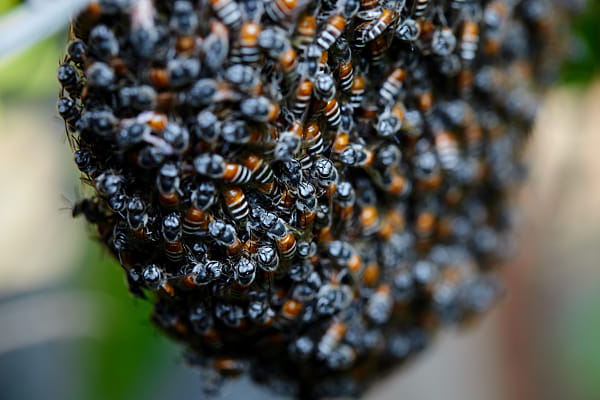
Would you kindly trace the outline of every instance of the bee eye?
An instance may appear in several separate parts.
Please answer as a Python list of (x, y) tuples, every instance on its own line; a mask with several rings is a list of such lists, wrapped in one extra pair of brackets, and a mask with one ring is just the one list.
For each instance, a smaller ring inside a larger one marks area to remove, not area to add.
[(97, 229), (99, 240), (122, 265), (131, 294), (153, 303), (152, 323), (188, 346), (191, 362), (212, 368), (222, 376), (245, 374), (264, 384), (290, 389), (291, 397), (356, 397), (383, 372), (424, 349), (438, 327), (466, 323), (492, 306), (502, 293), (496, 267), (511, 247), (511, 191), (524, 180), (523, 149), (538, 106), (539, 94), (561, 54), (560, 4), (549, 7), (536, 0), (405, 1), (373, 0), (175, 0), (100, 0), (90, 3), (73, 22), (71, 40), (56, 72), (60, 91), (56, 106), (88, 195), (73, 205), (72, 217), (82, 216)]

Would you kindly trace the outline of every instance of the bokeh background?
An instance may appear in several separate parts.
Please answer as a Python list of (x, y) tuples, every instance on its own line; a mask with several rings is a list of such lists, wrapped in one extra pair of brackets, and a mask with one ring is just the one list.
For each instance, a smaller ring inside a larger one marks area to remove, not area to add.
[[(90, 240), (83, 220), (72, 221), (70, 209), (82, 192), (64, 134), (64, 126), (54, 110), (58, 88), (55, 71), (67, 40), (67, 26), (57, 27), (59, 32), (21, 52), (0, 58), (0, 400), (35, 399), (126, 399), (204, 398), (201, 373), (184, 365), (181, 348), (156, 332), (149, 323), (150, 305), (130, 297), (118, 264)], [(575, 44), (558, 83), (546, 96), (528, 151), (530, 178), (518, 196), (521, 218), (519, 232), (521, 252), (503, 271), (509, 289), (506, 298), (491, 313), (470, 327), (443, 332), (426, 352), (365, 394), (365, 399), (418, 399), (475, 400), (600, 399), (600, 0), (589, 0), (586, 9), (574, 23)], [(218, 398), (270, 399), (276, 397), (242, 379), (225, 386)], [(22, 0), (0, 0), (0, 20), (11, 12)]]

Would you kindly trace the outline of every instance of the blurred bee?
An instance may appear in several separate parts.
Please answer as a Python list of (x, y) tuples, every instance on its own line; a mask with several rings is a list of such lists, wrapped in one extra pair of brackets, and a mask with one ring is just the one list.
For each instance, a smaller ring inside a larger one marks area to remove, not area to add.
[(186, 36), (192, 36), (198, 25), (198, 18), (190, 1), (185, 1), (177, 0), (173, 5), (173, 11), (169, 23), (169, 27), (181, 35)]
[(361, 257), (351, 245), (345, 242), (335, 240), (328, 245), (328, 252), (334, 262), (342, 268), (346, 268), (353, 273), (357, 273), (363, 268), (363, 262)]
[(166, 70), (170, 87), (176, 88), (191, 84), (198, 78), (201, 66), (199, 60), (192, 58), (177, 57), (168, 61)]
[(355, 16), (356, 16), (359, 10), (361, 5), (361, 1), (359, 0), (344, 0), (341, 9), (342, 16), (348, 20), (350, 20)]
[(322, 360), (328, 358), (343, 339), (347, 331), (347, 328), (345, 324), (341, 322), (333, 322), (327, 329), (324, 335), (320, 339), (317, 345), (317, 358)]
[(275, 61), (278, 61), (286, 50), (290, 49), (291, 45), (285, 30), (277, 27), (272, 27), (261, 30), (258, 40), (258, 45), (267, 53), (268, 57)]
[(470, 64), (475, 58), (478, 46), (479, 38), (479, 28), (477, 24), (471, 21), (466, 21), (463, 25), (461, 33), (459, 49), (460, 57), (464, 64)]
[(299, 50), (301, 54), (304, 53), (307, 48), (313, 41), (317, 28), (317, 23), (315, 17), (311, 15), (305, 14), (300, 17), (296, 25), (296, 32), (292, 39), (292, 44)]
[(381, 71), (386, 67), (385, 58), (386, 51), (388, 50), (391, 45), (392, 41), (388, 34), (379, 36), (369, 43), (370, 57), (371, 61), (371, 65), (374, 71)]
[(368, 21), (376, 19), (381, 15), (381, 9), (379, 5), (380, 2), (377, 0), (360, 0), (360, 11), (358, 11), (357, 18)]
[[(105, 25), (97, 25), (90, 31), (88, 41), (88, 50), (89, 54), (94, 56), (100, 60), (108, 60), (119, 55), (119, 44), (112, 30)], [(79, 37), (83, 36), (77, 35)]]
[(279, 115), (280, 110), (277, 104), (269, 101), (266, 97), (258, 97), (256, 98), (248, 98), (241, 101), (240, 106), (241, 113), (247, 118), (259, 122), (273, 122)]
[(404, 120), (405, 110), (401, 103), (396, 103), (391, 109), (387, 109), (379, 115), (376, 125), (376, 130), (378, 135), (384, 137), (391, 137), (395, 135), (399, 132), (402, 127), (402, 124)]
[(323, 101), (328, 101), (334, 97), (336, 90), (335, 82), (333, 78), (330, 74), (320, 71), (316, 75), (313, 81), (313, 92), (316, 99)]
[(337, 186), (333, 199), (334, 211), (338, 218), (341, 224), (341, 229), (347, 225), (351, 220), (353, 214), (356, 197), (353, 186), (348, 182), (341, 182)]
[(121, 191), (123, 186), (125, 183), (123, 177), (115, 173), (110, 171), (106, 171), (101, 174), (96, 178), (95, 182), (95, 186), (98, 193), (103, 197), (108, 198), (113, 195)]
[(240, 29), (240, 37), (239, 41), (240, 47), (240, 54), (241, 62), (245, 64), (252, 64), (257, 63), (260, 59), (260, 54), (258, 44), (258, 40), (261, 30), (260, 26), (253, 22), (245, 22)]
[(284, 22), (289, 19), (292, 15), (297, 9), (298, 4), (298, 0), (274, 0), (268, 2), (265, 6), (265, 10), (270, 19), (276, 22)]
[(296, 85), (299, 75), (297, 71), (298, 65), (298, 57), (296, 52), (293, 48), (289, 48), (281, 54), (279, 58), (279, 65), (281, 70), (288, 85), (291, 86)]
[(227, 27), (219, 22), (214, 20), (212, 20), (210, 24), (210, 33), (204, 40), (202, 44), (202, 49), (204, 54), (203, 65), (210, 69), (211, 71), (216, 72), (221, 69), (229, 52), (229, 31)]
[(302, 336), (289, 343), (288, 350), (292, 357), (296, 360), (306, 361), (310, 358), (314, 350), (315, 345), (311, 338), (307, 336)]
[(334, 240), (331, 230), (332, 224), (330, 210), (328, 206), (324, 204), (320, 204), (317, 209), (315, 220), (315, 227), (316, 229), (315, 236), (319, 243), (326, 244)]
[(242, 22), (242, 14), (240, 8), (238, 4), (235, 0), (210, 0), (211, 5), (218, 18), (228, 27), (232, 29), (238, 29)]
[(393, 306), (393, 298), (391, 294), (390, 286), (386, 284), (382, 284), (377, 287), (376, 291), (372, 294), (367, 303), (365, 312), (367, 317), (375, 324), (381, 325), (387, 322), (391, 317)]
[(348, 92), (351, 90), (352, 85), (354, 76), (353, 73), (353, 69), (351, 53), (350, 47), (347, 41), (339, 39), (336, 43), (336, 49), (341, 53), (338, 59), (339, 64), (338, 73), (338, 77), (340, 84), (341, 91)]
[(425, 89), (420, 93), (416, 95), (416, 102), (418, 110), (423, 114), (429, 113), (432, 109), (434, 99), (432, 93), (429, 89)]
[(323, 51), (328, 50), (333, 44), (341, 35), (344, 30), (345, 26), (345, 19), (340, 15), (335, 15), (330, 18), (325, 27), (317, 36), (315, 40), (316, 45)]
[(279, 314), (277, 315), (276, 320), (277, 325), (282, 326), (289, 324), (293, 322), (299, 318), (303, 310), (302, 303), (297, 300), (293, 299), (287, 299), (284, 303), (280, 310)]
[(413, 10), (412, 8), (411, 18), (417, 20), (425, 16), (426, 13), (429, 8), (430, 4), (430, 0), (416, 0), (413, 4)]
[[(245, 314), (244, 310), (241, 306), (224, 301), (220, 301), (215, 304), (214, 311), (215, 316), (226, 326), (230, 328), (242, 328), (244, 325)], [(223, 358), (224, 364), (220, 365), (216, 363), (215, 367), (221, 369), (225, 372), (229, 372), (235, 375), (238, 369), (232, 368), (236, 365), (231, 358)], [(235, 288), (238, 292), (231, 297), (239, 300), (247, 294), (246, 288), (239, 286)], [(238, 295), (239, 293), (239, 297), (234, 297)], [(232, 369), (228, 371), (229, 367)]]
[(106, 217), (99, 202), (86, 198), (85, 198), (73, 204), (71, 211), (71, 217), (76, 218), (82, 215), (85, 217), (86, 221), (92, 224), (98, 223), (106, 219)]
[(377, 179), (376, 182), (389, 194), (395, 197), (404, 198), (410, 194), (413, 186), (412, 183), (406, 176), (396, 169), (391, 169), (386, 171), (381, 175), (380, 179)]
[[(115, 75), (113, 69), (107, 64), (103, 62), (97, 61), (92, 64), (86, 69), (85, 74), (87, 79), (88, 91), (107, 91), (112, 89), (115, 79)], [(90, 95), (86, 91), (85, 96)]]
[(446, 131), (440, 131), (434, 135), (434, 144), (441, 167), (447, 171), (454, 171), (458, 165), (460, 160), (460, 156), (457, 139), (452, 134)]
[(362, 236), (370, 236), (374, 234), (379, 231), (380, 221), (379, 222), (378, 212), (376, 207), (372, 205), (366, 205), (361, 208), (359, 216), (359, 221), (361, 229)]
[(379, 91), (379, 98), (380, 104), (385, 106), (389, 106), (393, 105), (400, 94), (402, 89), (403, 84), (406, 78), (406, 73), (404, 69), (398, 67), (393, 69), (386, 79)]
[(252, 174), (249, 169), (239, 164), (234, 164), (225, 162), (224, 158), (217, 154), (209, 154), (205, 153), (198, 156), (194, 159), (194, 167), (199, 174), (207, 176), (211, 178), (223, 179), (224, 181), (241, 184), (249, 182)]
[(300, 148), (302, 136), (302, 126), (299, 121), (295, 121), (290, 130), (282, 133), (279, 137), (275, 146), (275, 159), (283, 161), (288, 165)]
[(456, 38), (453, 33), (449, 27), (443, 27), (440, 29), (435, 29), (431, 38), (430, 48), (433, 54), (444, 57), (450, 55), (454, 50), (456, 46)]
[(127, 283), (130, 293), (135, 297), (143, 299), (147, 298), (143, 290), (147, 286), (143, 278), (143, 270), (140, 265), (136, 265), (127, 270)]
[(427, 204), (422, 206), (417, 210), (414, 222), (414, 231), (418, 239), (423, 243), (429, 243), (429, 242), (437, 228), (437, 205), (430, 201), (431, 204)]
[(366, 167), (370, 166), (373, 162), (374, 158), (374, 153), (370, 150), (364, 145), (358, 144), (354, 144), (345, 148), (339, 155), (339, 159), (343, 164), (351, 166), (360, 167)]
[(402, 158), (400, 150), (397, 146), (390, 144), (391, 145), (386, 145), (379, 148), (376, 155), (377, 164), (384, 168), (395, 167), (399, 165)]
[(208, 110), (204, 110), (197, 114), (196, 118), (192, 122), (189, 128), (190, 132), (198, 139), (209, 143), (215, 142), (219, 137), (221, 133), (221, 122), (214, 113)]
[(403, 41), (414, 42), (420, 35), (420, 27), (416, 20), (411, 18), (407, 18), (401, 21), (397, 26), (396, 31), (396, 35), (399, 39)]
[(126, 110), (137, 111), (151, 110), (157, 108), (158, 96), (154, 88), (148, 85), (141, 85), (139, 86), (126, 86), (119, 89), (118, 97), (121, 109), (124, 111)]

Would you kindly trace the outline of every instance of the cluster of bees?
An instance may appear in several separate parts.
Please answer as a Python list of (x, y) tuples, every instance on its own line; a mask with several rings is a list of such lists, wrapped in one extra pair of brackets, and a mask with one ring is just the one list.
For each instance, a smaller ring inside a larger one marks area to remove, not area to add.
[(552, 58), (545, 57), (552, 35), (551, 3), (541, 0), (97, 0), (72, 21), (72, 39), (57, 74), (62, 88), (58, 105), (88, 196), (74, 205), (73, 216), (82, 215), (98, 230), (98, 237), (124, 267), (131, 294), (154, 302), (153, 323), (189, 347), (191, 362), (228, 377), (247, 371), (256, 381), (306, 397), (358, 394), (369, 380), (423, 349), (440, 325), (462, 323), (487, 310), (501, 293), (494, 266), (515, 248), (509, 231), (515, 218), (508, 201), (510, 192), (525, 176), (520, 154), (536, 112), (538, 90), (556, 66)]

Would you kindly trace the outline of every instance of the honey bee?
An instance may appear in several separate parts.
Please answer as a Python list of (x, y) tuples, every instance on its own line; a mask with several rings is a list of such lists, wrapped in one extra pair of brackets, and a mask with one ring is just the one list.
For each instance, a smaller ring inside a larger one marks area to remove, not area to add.
[(351, 94), (350, 101), (350, 106), (355, 109), (360, 107), (362, 102), (363, 97), (365, 90), (365, 79), (360, 76), (354, 76), (353, 78), (352, 85), (350, 90)]
[(389, 9), (384, 9), (375, 21), (376, 22), (369, 22), (369, 25), (364, 34), (364, 41), (372, 41), (381, 35), (393, 22), (395, 17), (393, 13)]
[(182, 225), (180, 217), (177, 214), (173, 213), (165, 217), (162, 222), (162, 232), (164, 240), (164, 246), (167, 259), (171, 262), (176, 263), (181, 261), (185, 254), (183, 244), (180, 239), (182, 235)]
[(346, 22), (344, 18), (340, 15), (333, 15), (328, 21), (325, 27), (316, 37), (315, 42), (323, 52), (324, 51), (328, 50), (333, 44), (341, 35), (344, 30)]
[(244, 195), (242, 189), (237, 186), (229, 186), (224, 190), (223, 196), (225, 203), (226, 207), (234, 220), (239, 224), (243, 223), (247, 219), (249, 212), (248, 208), (248, 204)]
[(379, 91), (379, 97), (381, 104), (388, 106), (394, 104), (402, 89), (403, 84), (406, 78), (406, 71), (402, 68), (399, 67), (392, 70), (392, 71), (383, 84)]
[(179, 176), (179, 172), (175, 164), (171, 163), (165, 163), (160, 169), (157, 175), (156, 185), (159, 193), (158, 198), (160, 203), (164, 206), (168, 208), (176, 206), (179, 201), (177, 193), (179, 186), (180, 179)]
[(273, 21), (278, 22), (285, 21), (296, 11), (298, 4), (298, 0), (275, 0), (268, 2), (265, 6), (265, 10), (267, 14)]
[(461, 33), (459, 49), (460, 51), (460, 56), (464, 64), (465, 63), (471, 63), (475, 58), (478, 46), (479, 38), (479, 28), (477, 24), (471, 21), (466, 21), (463, 25)]
[(330, 325), (327, 329), (325, 333), (321, 338), (318, 343), (317, 348), (317, 357), (321, 359), (325, 359), (330, 356), (335, 349), (344, 337), (347, 331), (347, 328), (345, 324), (341, 322), (335, 322)]
[(221, 21), (228, 27), (232, 29), (237, 29), (241, 25), (242, 21), (242, 15), (241, 11), (237, 2), (233, 0), (210, 0), (211, 5), (216, 14)]
[(249, 182), (252, 173), (249, 169), (239, 164), (226, 163), (222, 156), (215, 154), (202, 154), (194, 159), (194, 167), (199, 174), (214, 178), (219, 178), (231, 183), (236, 183), (240, 184)]
[(183, 233), (186, 235), (196, 235), (205, 236), (208, 232), (208, 228), (209, 224), (212, 220), (212, 218), (207, 210), (214, 203), (216, 196), (216, 187), (210, 182), (203, 182), (191, 193), (191, 205), (186, 212), (183, 223)]
[(309, 45), (313, 42), (313, 39), (316, 33), (317, 27), (317, 23), (315, 18), (311, 15), (305, 14), (300, 17), (296, 25), (296, 33), (292, 40), (293, 45), (302, 53), (304, 53)]
[(233, 256), (239, 255), (243, 249), (243, 245), (237, 235), (234, 227), (219, 220), (214, 220), (209, 223), (208, 230), (209, 234), (215, 241), (218, 244), (225, 247), (228, 255)]
[(430, 0), (416, 0), (414, 3), (411, 18), (417, 20), (425, 16), (425, 15), (429, 8), (430, 4)]
[(300, 83), (296, 92), (294, 102), (291, 107), (291, 109), (296, 118), (301, 118), (307, 109), (310, 101), (313, 89), (312, 84), (310, 80), (305, 80)]
[(261, 30), (260, 26), (253, 22), (245, 22), (240, 29), (240, 52), (241, 62), (245, 64), (254, 64), (260, 60), (260, 54), (258, 46), (258, 40)]

